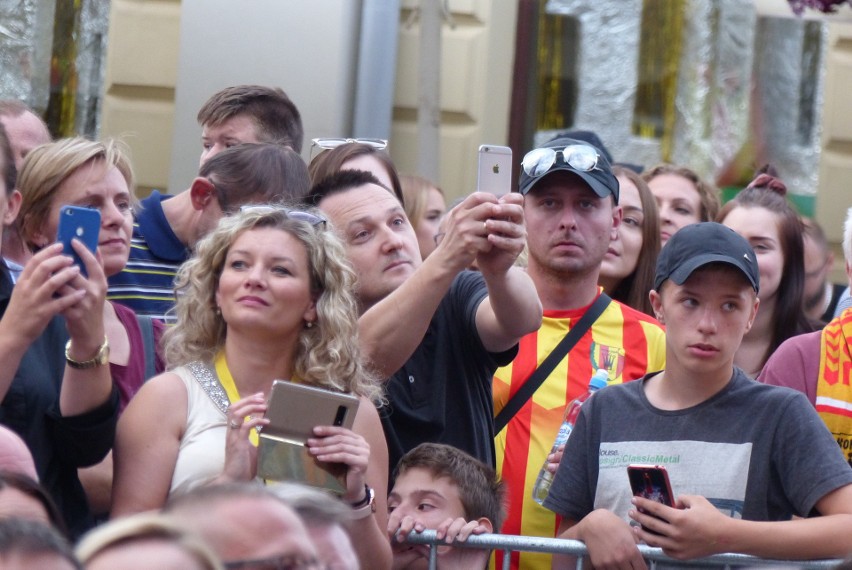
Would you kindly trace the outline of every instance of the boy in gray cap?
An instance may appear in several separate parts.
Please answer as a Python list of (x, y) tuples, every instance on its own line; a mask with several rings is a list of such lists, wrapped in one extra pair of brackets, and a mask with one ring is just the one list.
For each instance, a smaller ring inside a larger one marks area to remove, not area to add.
[[(645, 563), (635, 545), (641, 541), (677, 559), (692, 559), (728, 551), (779, 559), (843, 558), (852, 552), (852, 471), (805, 397), (795, 391), (755, 383), (733, 366), (733, 356), (758, 311), (759, 274), (754, 252), (745, 240), (723, 225), (709, 222), (685, 227), (671, 238), (659, 257), (654, 290), (649, 294), (658, 320), (666, 325), (666, 369), (639, 381), (603, 389), (584, 405), (544, 505), (563, 516), (559, 536), (585, 541), (594, 567), (645, 569)], [(673, 508), (632, 494), (627, 477), (628, 464), (651, 463), (667, 468), (675, 498)], [(571, 560), (557, 557), (553, 568), (567, 567)], [(815, 511), (822, 516), (790, 521), (792, 515), (807, 517)]]

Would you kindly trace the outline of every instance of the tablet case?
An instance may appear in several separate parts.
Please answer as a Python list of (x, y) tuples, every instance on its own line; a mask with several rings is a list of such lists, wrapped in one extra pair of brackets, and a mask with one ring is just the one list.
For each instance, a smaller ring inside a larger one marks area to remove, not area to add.
[(313, 486), (327, 489), (338, 494), (345, 493), (346, 464), (319, 462), (309, 452), (306, 446), (307, 439), (313, 436), (313, 427), (321, 425), (337, 425), (351, 429), (359, 403), (357, 396), (280, 380), (276, 380), (270, 393), (266, 417), (271, 421), (259, 433), (258, 460), (258, 477), (267, 481), (294, 481)]

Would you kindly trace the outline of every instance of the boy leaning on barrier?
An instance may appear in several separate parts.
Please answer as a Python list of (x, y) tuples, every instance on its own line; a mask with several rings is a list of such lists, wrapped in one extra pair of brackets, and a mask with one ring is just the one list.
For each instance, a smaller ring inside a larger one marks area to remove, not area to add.
[[(388, 531), (393, 546), (393, 570), (428, 568), (429, 546), (404, 543), (406, 538), (412, 531), (436, 530), (438, 539), (449, 543), (465, 541), (471, 534), (491, 533), (502, 524), (504, 489), (493, 469), (463, 451), (448, 445), (432, 443), (423, 443), (406, 453), (397, 464), (393, 486), (388, 497), (389, 520)], [(440, 546), (438, 568), (442, 570), (480, 570), (487, 566), (490, 555), (490, 550)]]
[[(660, 254), (651, 302), (658, 320), (666, 325), (666, 369), (636, 382), (604, 388), (586, 403), (569, 440), (545, 506), (563, 517), (557, 536), (584, 541), (594, 567), (643, 569), (646, 565), (635, 545), (640, 542), (663, 549), (666, 555), (682, 560), (729, 552), (779, 559), (843, 558), (852, 552), (852, 471), (806, 397), (795, 391), (754, 382), (733, 366), (733, 356), (758, 311), (759, 274), (755, 254), (747, 242), (730, 229), (710, 222), (684, 227), (672, 237)], [(631, 495), (627, 473), (628, 463), (659, 463), (667, 467), (676, 499), (676, 509)], [(568, 567), (570, 558), (555, 557), (554, 568)]]

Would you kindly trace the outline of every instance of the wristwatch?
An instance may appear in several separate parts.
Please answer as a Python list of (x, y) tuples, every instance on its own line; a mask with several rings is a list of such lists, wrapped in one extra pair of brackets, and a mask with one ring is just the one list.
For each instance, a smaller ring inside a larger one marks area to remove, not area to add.
[(67, 364), (72, 368), (80, 370), (90, 369), (107, 364), (108, 364), (110, 352), (107, 338), (105, 336), (104, 341), (93, 358), (83, 361), (74, 360), (70, 355), (71, 343), (71, 339), (66, 343), (65, 350), (65, 356)]
[(352, 509), (351, 513), (351, 517), (353, 520), (357, 520), (365, 518), (371, 515), (376, 511), (375, 498), (375, 492), (372, 488), (365, 484), (365, 497), (359, 502), (350, 504)]

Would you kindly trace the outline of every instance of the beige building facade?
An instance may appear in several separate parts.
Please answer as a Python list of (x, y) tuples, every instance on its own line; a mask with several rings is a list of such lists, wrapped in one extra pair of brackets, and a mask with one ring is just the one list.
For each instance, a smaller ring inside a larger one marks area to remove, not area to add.
[[(101, 132), (105, 135), (121, 136), (131, 145), (141, 195), (154, 188), (178, 192), (184, 188), (169, 181), (175, 179), (174, 125), (181, 124), (182, 134), (197, 142), (201, 129), (194, 124), (195, 109), (176, 118), (176, 91), (181, 80), (178, 61), (181, 42), (181, 0), (113, 0)], [(507, 144), (518, 2), (514, 0), (448, 0), (450, 18), (443, 24), (440, 63), (440, 184), (451, 199), (476, 189), (476, 149), (480, 143)], [(845, 210), (852, 205), (852, 192), (845, 187), (852, 172), (852, 120), (847, 111), (848, 92), (852, 91), (852, 23), (833, 20), (829, 25), (829, 43), (826, 53), (825, 98), (822, 119), (822, 146), (816, 216), (834, 244), (839, 243)], [(420, 40), (416, 9), (421, 0), (401, 0), (393, 112), (389, 150), (401, 172), (415, 172), (418, 164), (417, 120)], [(292, 95), (313, 81), (308, 73), (277, 82)], [(306, 116), (323, 109), (312, 110), (313, 97), (293, 98)], [(326, 124), (320, 133), (306, 120), (306, 138), (331, 135)], [(306, 53), (322, 31), (304, 29)], [(344, 62), (339, 69), (328, 69), (317, 61), (317, 73), (347, 75)], [(187, 158), (180, 160), (185, 180), (197, 165)], [(193, 143), (181, 142), (181, 150), (189, 156), (195, 156), (201, 147), (190, 148)], [(344, 116), (338, 123), (343, 136), (348, 121)], [(332, 0), (317, 0), (317, 9)], [(834, 276), (839, 279), (842, 268), (838, 265)], [(306, 57), (306, 54), (292, 54), (288, 57)]]
[[(187, 180), (186, 170), (196, 168), (185, 157), (179, 167), (169, 161), (173, 156), (174, 124), (188, 130), (189, 118), (176, 116), (176, 91), (180, 82), (179, 67), (181, 4), (179, 0), (113, 0), (101, 133), (125, 139), (131, 145), (141, 196), (154, 188), (178, 192), (184, 187), (169, 187), (170, 173), (177, 167), (185, 172), (178, 180)], [(451, 24), (445, 23), (442, 36), (441, 73), (440, 183), (451, 197), (475, 190), (477, 149), (480, 143), (507, 144), (516, 0), (453, 0), (449, 2)], [(417, 167), (417, 65), (419, 44), (417, 18), (413, 13), (420, 0), (402, 0), (390, 152), (401, 172), (414, 172)], [(294, 95), (312, 90), (315, 78), (306, 75), (277, 82), (291, 95), (306, 119), (312, 112), (323, 113), (323, 109), (310, 108), (316, 97)], [(305, 119), (306, 147), (313, 136), (331, 136), (326, 125), (319, 127)], [(348, 74), (347, 69), (330, 69), (318, 60), (315, 69), (322, 77)], [(324, 30), (302, 30), (306, 52)], [(183, 138), (199, 141), (200, 127), (196, 132)], [(306, 53), (288, 53), (287, 57), (306, 57)], [(317, 2), (318, 9), (329, 2)], [(196, 108), (191, 111), (193, 126)], [(244, 75), (236, 83), (247, 82)], [(310, 148), (303, 153), (308, 160)], [(266, 44), (257, 49), (271, 49)]]

